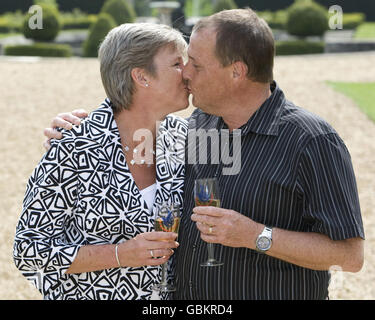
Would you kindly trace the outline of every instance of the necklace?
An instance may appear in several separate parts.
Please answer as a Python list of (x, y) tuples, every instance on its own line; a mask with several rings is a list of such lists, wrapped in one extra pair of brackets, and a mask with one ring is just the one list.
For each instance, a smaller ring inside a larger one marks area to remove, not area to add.
[[(130, 160), (130, 164), (133, 166), (136, 162), (134, 159), (134, 158), (138, 153), (139, 150), (136, 148), (134, 148), (133, 151), (133, 159)], [(155, 154), (155, 152), (153, 148), (150, 148), (148, 151), (150, 155), (154, 156)], [(125, 152), (129, 152), (130, 151), (130, 147), (126, 145), (124, 145), (124, 150)], [(141, 159), (139, 164), (143, 165), (144, 163), (145, 165), (146, 161), (145, 159)], [(147, 167), (150, 167), (151, 165), (152, 164), (147, 164)]]

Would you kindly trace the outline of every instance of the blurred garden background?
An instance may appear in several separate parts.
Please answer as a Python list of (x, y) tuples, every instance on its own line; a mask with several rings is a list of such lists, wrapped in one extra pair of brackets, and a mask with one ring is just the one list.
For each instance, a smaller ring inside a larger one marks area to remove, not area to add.
[[(277, 55), (304, 54), (331, 52), (341, 52), (371, 50), (375, 50), (375, 2), (370, 0), (359, 0), (355, 1), (345, 0), (218, 0), (179, 0), (177, 1), (156, 1), (166, 3), (177, 2), (178, 6), (171, 9), (171, 23), (188, 37), (194, 24), (199, 18), (224, 9), (250, 7), (266, 20), (272, 29), (277, 43)], [(149, 21), (157, 23), (161, 21), (161, 10), (153, 6), (154, 2), (150, 0), (93, 0), (89, 1), (67, 0), (2, 0), (0, 6), (0, 54), (28, 56), (32, 55), (43, 56), (95, 56), (98, 44), (109, 30), (115, 26), (125, 22)], [(43, 28), (31, 30), (28, 23), (35, 12), (30, 10), (35, 3), (43, 8)], [(338, 16), (337, 7), (342, 9), (342, 15)]]
[[(21, 275), (13, 264), (12, 249), (15, 227), (20, 214), (27, 180), (43, 154), (43, 130), (58, 113), (84, 108), (88, 111), (95, 109), (106, 96), (101, 82), (97, 57), (98, 46), (109, 30), (122, 23), (135, 22), (169, 23), (183, 33), (188, 41), (193, 26), (202, 17), (224, 9), (251, 7), (266, 20), (273, 32), (276, 42), (275, 79), (284, 91), (288, 99), (321, 116), (333, 125), (345, 142), (351, 154), (356, 175), (366, 236), (365, 264), (361, 272), (356, 274), (333, 272), (330, 294), (330, 299), (375, 299), (375, 197), (375, 143), (375, 0), (185, 0), (173, 1), (121, 0), (0, 0), (0, 111), (3, 116), (0, 132), (0, 147), (2, 158), (0, 169), (0, 285), (0, 299), (41, 299), (40, 295)], [(29, 28), (37, 22), (38, 8), (42, 8), (43, 29)], [(193, 105), (178, 114), (187, 117), (194, 109)]]

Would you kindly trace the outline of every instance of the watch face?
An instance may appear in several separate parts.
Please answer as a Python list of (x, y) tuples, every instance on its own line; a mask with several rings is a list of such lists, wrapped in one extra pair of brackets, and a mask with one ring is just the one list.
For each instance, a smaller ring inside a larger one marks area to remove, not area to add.
[(271, 239), (270, 239), (267, 237), (260, 237), (257, 242), (257, 246), (259, 250), (268, 250), (270, 248), (271, 244)]

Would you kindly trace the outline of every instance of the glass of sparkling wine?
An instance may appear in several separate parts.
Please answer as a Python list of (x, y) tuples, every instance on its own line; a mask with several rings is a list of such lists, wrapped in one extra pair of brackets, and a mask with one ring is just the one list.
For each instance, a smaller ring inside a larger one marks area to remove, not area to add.
[[(170, 232), (178, 233), (180, 222), (180, 209), (179, 205), (175, 204), (168, 204), (164, 203), (160, 206), (159, 206), (155, 216), (155, 231), (159, 231)], [(177, 289), (172, 285), (167, 283), (167, 262), (162, 265), (161, 277), (161, 281), (159, 284), (155, 284), (152, 288), (152, 290), (156, 290), (162, 292), (172, 292)]]
[[(196, 206), (209, 206), (220, 207), (220, 196), (218, 180), (215, 178), (206, 178), (204, 179), (196, 179), (195, 182), (194, 194), (195, 202)], [(208, 260), (200, 264), (200, 266), (210, 267), (223, 265), (223, 263), (215, 259), (214, 254), (214, 243), (207, 243), (208, 255)]]

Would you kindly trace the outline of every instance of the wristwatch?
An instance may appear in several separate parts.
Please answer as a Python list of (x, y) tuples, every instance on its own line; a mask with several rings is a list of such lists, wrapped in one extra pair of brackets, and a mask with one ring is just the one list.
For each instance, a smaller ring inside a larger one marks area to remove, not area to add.
[(267, 226), (265, 226), (265, 227), (260, 235), (257, 237), (256, 242), (256, 250), (259, 252), (264, 253), (270, 249), (272, 245), (272, 228)]

